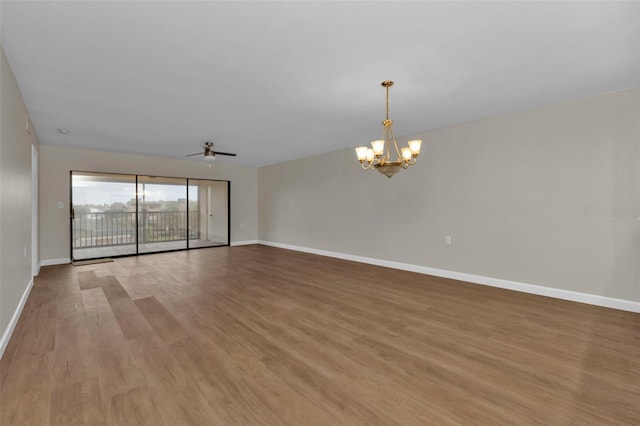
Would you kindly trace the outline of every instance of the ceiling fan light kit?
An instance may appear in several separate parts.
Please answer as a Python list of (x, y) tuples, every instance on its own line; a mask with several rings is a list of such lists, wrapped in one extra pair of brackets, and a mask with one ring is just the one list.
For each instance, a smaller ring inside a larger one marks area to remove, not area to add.
[[(396, 173), (402, 169), (406, 169), (410, 166), (415, 164), (420, 153), (422, 140), (414, 140), (408, 141), (408, 146), (399, 149), (392, 127), (394, 121), (389, 118), (389, 88), (394, 84), (393, 81), (383, 81), (381, 85), (386, 88), (386, 119), (382, 121), (383, 127), (383, 139), (371, 142), (372, 147), (362, 146), (355, 148), (357, 157), (361, 165), (362, 169), (374, 169), (390, 178)], [(391, 161), (391, 151), (393, 145), (396, 155), (395, 161)]]

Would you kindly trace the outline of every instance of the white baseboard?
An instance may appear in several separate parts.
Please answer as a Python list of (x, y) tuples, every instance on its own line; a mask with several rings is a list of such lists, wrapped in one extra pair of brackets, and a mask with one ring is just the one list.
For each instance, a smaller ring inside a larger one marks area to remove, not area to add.
[(471, 274), (391, 261), (310, 248), (274, 242), (259, 240), (258, 244), (314, 254), (380, 266), (425, 274), (511, 290), (599, 306), (621, 310), (640, 313), (640, 302), (636, 302), (627, 300), (548, 287)]
[(259, 241), (257, 240), (247, 240), (245, 241), (237, 241), (231, 242), (230, 246), (237, 246), (248, 245), (259, 244)]
[(45, 259), (41, 260), (40, 265), (43, 266), (49, 266), (54, 265), (67, 264), (71, 263), (71, 262), (70, 258), (60, 258), (58, 259)]
[(0, 341), (0, 359), (1, 359), (12, 335), (17, 323), (20, 316), (25, 305), (31, 290), (33, 286), (34, 281), (33, 276), (28, 284), (8, 325), (4, 332)]

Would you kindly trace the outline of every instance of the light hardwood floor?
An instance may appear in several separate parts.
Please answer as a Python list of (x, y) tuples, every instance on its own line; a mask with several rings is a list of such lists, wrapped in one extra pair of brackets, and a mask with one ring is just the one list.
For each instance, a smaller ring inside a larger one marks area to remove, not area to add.
[(65, 265), (42, 268), (0, 366), (1, 425), (100, 425), (123, 424), (174, 425), (444, 425), (449, 424), (488, 425), (589, 425), (640, 424), (640, 315), (262, 246), (216, 248), (117, 259), (112, 263), (74, 267)]

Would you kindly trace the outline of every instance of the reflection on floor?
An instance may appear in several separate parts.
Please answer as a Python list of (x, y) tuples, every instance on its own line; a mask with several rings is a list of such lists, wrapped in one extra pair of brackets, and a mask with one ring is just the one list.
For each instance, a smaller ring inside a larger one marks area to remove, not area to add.
[[(94, 247), (78, 249), (73, 249), (73, 259), (77, 260), (129, 255), (136, 254), (136, 244), (124, 244), (126, 245), (108, 246)], [(152, 243), (144, 243), (139, 245), (139, 253), (148, 253), (184, 249), (188, 248), (186, 240)], [(189, 248), (213, 247), (218, 246), (223, 246), (227, 244), (226, 242), (219, 242), (207, 240), (194, 239), (189, 241)]]

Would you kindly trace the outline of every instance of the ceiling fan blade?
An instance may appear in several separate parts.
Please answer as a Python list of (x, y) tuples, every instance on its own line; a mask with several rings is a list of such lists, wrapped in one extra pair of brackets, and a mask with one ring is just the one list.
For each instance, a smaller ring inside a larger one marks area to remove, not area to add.
[(185, 156), (186, 157), (196, 156), (199, 155), (203, 155), (203, 152), (199, 152), (199, 153), (190, 154)]
[(237, 154), (233, 153), (228, 153), (224, 152), (214, 151), (215, 155), (220, 155), (233, 156), (237, 156)]

